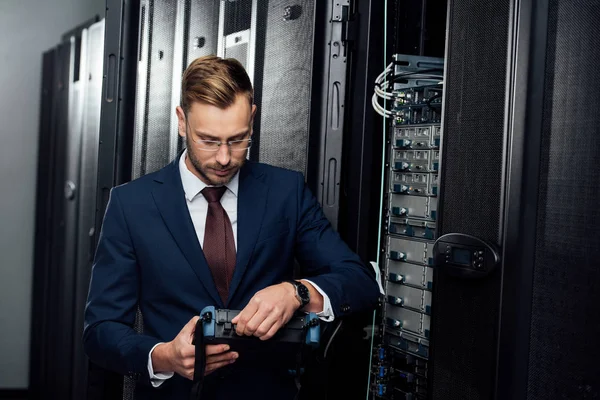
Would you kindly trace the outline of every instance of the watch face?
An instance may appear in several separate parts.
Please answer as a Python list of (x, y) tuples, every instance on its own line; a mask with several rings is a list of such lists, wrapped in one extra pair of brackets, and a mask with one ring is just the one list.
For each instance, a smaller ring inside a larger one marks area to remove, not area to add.
[(298, 285), (298, 293), (301, 298), (303, 301), (304, 302), (308, 302), (309, 300), (309, 292), (308, 288), (304, 285)]

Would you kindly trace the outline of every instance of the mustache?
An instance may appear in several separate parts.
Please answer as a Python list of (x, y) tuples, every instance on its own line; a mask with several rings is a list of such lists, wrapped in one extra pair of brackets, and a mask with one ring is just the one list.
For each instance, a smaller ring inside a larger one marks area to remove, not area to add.
[(216, 165), (209, 166), (209, 168), (219, 171), (224, 171), (229, 170), (235, 167), (235, 165), (231, 164), (230, 164), (226, 166)]
[(239, 167), (243, 164), (241, 163), (236, 163), (238, 162), (232, 163), (230, 162), (228, 165), (224, 166), (217, 163), (215, 164), (207, 165), (208, 168), (213, 169), (219, 171), (225, 171), (234, 169)]

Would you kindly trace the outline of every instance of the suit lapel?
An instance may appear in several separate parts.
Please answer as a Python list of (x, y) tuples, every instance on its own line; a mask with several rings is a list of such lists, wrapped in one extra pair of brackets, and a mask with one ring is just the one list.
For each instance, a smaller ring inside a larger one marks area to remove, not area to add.
[(230, 286), (229, 299), (232, 299), (239, 286), (251, 258), (262, 223), (267, 201), (268, 186), (259, 179), (260, 175), (255, 172), (251, 162), (247, 162), (240, 171), (240, 182), (238, 198), (237, 246), (236, 265), (233, 277)]
[(173, 163), (162, 170), (155, 179), (157, 184), (152, 193), (156, 205), (168, 229), (196, 275), (209, 293), (216, 306), (223, 307), (223, 305), (213, 280), (212, 276), (198, 240), (189, 212), (186, 202), (178, 166), (179, 156)]

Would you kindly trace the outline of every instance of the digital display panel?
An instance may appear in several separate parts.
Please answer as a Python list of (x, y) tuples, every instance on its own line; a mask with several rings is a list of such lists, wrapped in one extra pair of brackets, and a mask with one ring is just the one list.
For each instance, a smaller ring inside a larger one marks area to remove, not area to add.
[(470, 251), (466, 249), (453, 247), (451, 252), (452, 256), (452, 263), (468, 266), (470, 266), (471, 262), (471, 251)]

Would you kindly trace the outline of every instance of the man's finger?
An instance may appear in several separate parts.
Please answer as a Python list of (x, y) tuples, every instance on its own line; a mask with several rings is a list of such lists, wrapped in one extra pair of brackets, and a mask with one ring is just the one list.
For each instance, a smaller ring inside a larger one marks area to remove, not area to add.
[[(251, 334), (257, 337), (261, 337), (268, 333), (274, 324), (279, 320), (280, 320), (280, 316), (275, 313), (271, 313), (266, 315), (266, 317), (262, 320), (258, 326)], [(253, 320), (247, 325), (250, 325), (254, 321), (254, 317)], [(255, 316), (255, 319), (258, 314), (258, 312)]]
[(242, 310), (239, 314), (232, 319), (232, 323), (234, 324), (238, 324), (241, 318), (242, 319), (246, 319), (246, 320), (253, 316), (257, 309), (258, 309), (258, 305), (251, 299), (251, 300)]
[(237, 325), (236, 327), (236, 331), (238, 335), (243, 335), (246, 325), (252, 318), (256, 312), (258, 308), (256, 304), (252, 300), (232, 321), (232, 323)]
[(208, 365), (205, 371), (205, 375), (207, 375), (213, 372), (218, 369), (231, 364), (236, 360), (228, 360), (230, 361), (219, 362), (221, 363), (216, 363)]
[(257, 311), (247, 323), (243, 332), (244, 335), (252, 336), (255, 332), (265, 320), (275, 313), (273, 313), (273, 307), (269, 307), (265, 305), (261, 306), (263, 307), (259, 307)]
[(206, 365), (223, 362), (224, 361), (229, 361), (237, 359), (239, 357), (238, 353), (234, 352), (230, 352), (222, 353), (220, 354), (207, 357), (206, 361)]
[(267, 340), (273, 337), (278, 331), (281, 327), (283, 325), (279, 322), (281, 321), (276, 321), (269, 330), (266, 334), (260, 337), (261, 340)]
[(190, 344), (186, 344), (188, 345), (184, 345), (180, 347), (181, 356), (185, 358), (194, 357), (195, 355), (195, 346)]
[(205, 354), (208, 356), (224, 353), (230, 349), (230, 346), (225, 344), (220, 344), (218, 345), (206, 345), (205, 348)]
[(184, 327), (183, 329), (185, 330), (186, 329), (195, 330), (195, 327), (197, 322), (200, 317), (198, 316), (193, 316)]

